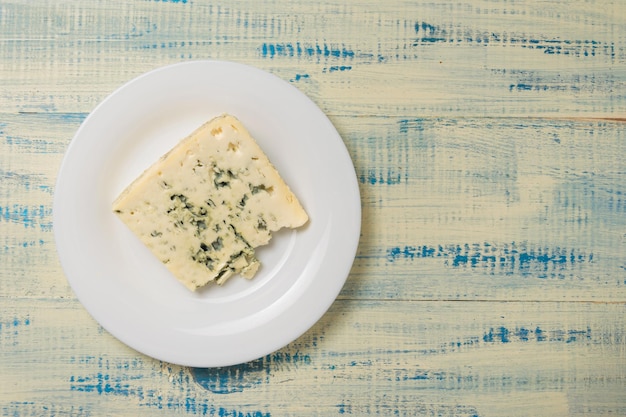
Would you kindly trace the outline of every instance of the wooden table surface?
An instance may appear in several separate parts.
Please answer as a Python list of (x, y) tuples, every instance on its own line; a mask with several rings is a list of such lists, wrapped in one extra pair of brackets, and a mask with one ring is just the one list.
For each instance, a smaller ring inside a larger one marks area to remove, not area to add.
[[(83, 0), (0, 0), (0, 416), (144, 416), (199, 415), (237, 417), (363, 415), (399, 416), (515, 416), (626, 415), (626, 2), (602, 0), (319, 1)], [(59, 264), (53, 236), (52, 207), (57, 174), (65, 151), (80, 124), (102, 99), (133, 77), (166, 64), (197, 59), (229, 60), (255, 66), (286, 80), (309, 96), (329, 117), (341, 135), (352, 158), (360, 186), (363, 215), (359, 249), (345, 287), (326, 315), (307, 333), (279, 351), (249, 363), (219, 369), (191, 369), (153, 360), (127, 347), (101, 328), (75, 297)]]

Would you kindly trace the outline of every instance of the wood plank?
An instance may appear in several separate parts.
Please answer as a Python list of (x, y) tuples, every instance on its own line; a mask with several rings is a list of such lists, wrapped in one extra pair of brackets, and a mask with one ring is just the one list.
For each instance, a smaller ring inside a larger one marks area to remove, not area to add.
[(378, 2), (361, 1), (347, 5), (327, 0), (311, 7), (308, 3), (276, 1), (251, 8), (246, 1), (208, 4), (200, 2), (128, 2), (119, 0), (98, 4), (31, 2), (2, 2), (0, 10), (5, 22), (0, 29), (0, 43), (4, 58), (0, 64), (1, 94), (0, 111), (87, 112), (122, 83), (155, 67), (190, 59), (228, 59), (255, 65), (297, 85), (329, 114), (429, 116), (582, 116), (613, 117), (626, 114), (625, 72), (620, 69), (626, 61), (626, 4), (586, 1), (544, 3), (539, 1), (505, 4), (480, 1), (465, 4), (421, 2), (398, 2), (380, 9)]
[[(181, 0), (89, 2), (85, 1), (1, 0), (0, 5), (0, 311), (0, 416), (195, 415), (246, 417), (356, 415), (537, 416), (626, 415), (626, 199), (626, 70), (626, 3), (598, 0), (438, 2), (398, 0), (382, 3), (377, 0), (302, 2), (275, 0), (266, 2)], [(169, 63), (207, 58), (239, 61), (270, 71), (305, 92), (331, 117), (352, 156), (362, 195), (363, 231), (357, 258), (339, 299), (315, 326), (290, 345), (259, 360), (228, 368), (189, 369), (152, 360), (123, 345), (97, 324), (75, 298), (58, 263), (52, 232), (52, 202), (56, 175), (68, 143), (86, 115), (119, 85), (146, 71)]]
[(553, 302), (436, 302), (339, 300), (315, 327), (287, 347), (257, 361), (233, 367), (210, 369), (186, 369), (154, 361), (129, 349), (99, 328), (75, 300), (39, 301), (35, 310), (30, 300), (3, 300), (3, 316), (0, 331), (0, 374), (5, 383), (0, 394), (1, 415), (50, 416), (65, 413), (88, 415), (104, 410), (111, 415), (133, 410), (133, 415), (199, 414), (204, 415), (401, 415), (500, 416), (543, 415), (555, 416), (624, 414), (623, 393), (626, 388), (626, 340), (624, 328), (624, 304)]
[[(489, 119), (429, 119), (333, 117), (353, 158), (363, 200), (363, 229), (359, 252), (342, 297), (377, 299), (551, 300), (626, 301), (626, 216), (626, 163), (621, 156), (626, 152), (626, 124), (600, 121)], [(70, 294), (59, 267), (52, 235), (52, 196), (55, 179), (65, 148), (85, 115), (25, 114), (1, 116), (0, 136), (0, 227), (4, 229), (0, 262), (11, 267), (1, 273), (12, 277), (0, 282), (5, 294), (59, 297)], [(39, 257), (27, 256), (37, 246)], [(30, 275), (30, 280), (14, 279)]]
[(622, 157), (626, 151), (626, 124), (597, 121), (567, 121), (548, 119), (359, 118), (355, 120), (335, 119), (351, 151), (360, 183), (363, 203), (363, 232), (352, 277), (343, 293), (345, 297), (396, 299), (605, 300), (624, 301), (626, 294), (626, 200), (626, 163)]
[(0, 262), (4, 267), (0, 269), (0, 293), (5, 297), (74, 297), (60, 267), (54, 243), (52, 217), (52, 206), (56, 177), (66, 148), (85, 115), (72, 114), (0, 114)]

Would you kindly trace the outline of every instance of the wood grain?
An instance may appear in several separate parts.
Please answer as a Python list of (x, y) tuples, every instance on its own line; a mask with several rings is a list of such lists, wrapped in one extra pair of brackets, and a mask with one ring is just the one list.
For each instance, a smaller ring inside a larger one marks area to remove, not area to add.
[[(626, 3), (599, 0), (543, 1), (471, 0), (461, 2), (391, 1), (248, 1), (212, 2), (196, 0), (90, 2), (86, 1), (0, 0), (0, 363), (0, 416), (200, 415), (236, 417), (361, 415), (418, 416), (626, 415), (626, 161)], [(232, 368), (188, 369), (152, 360), (130, 349), (102, 329), (75, 298), (58, 263), (52, 232), (52, 203), (56, 178), (65, 150), (82, 121), (102, 99), (128, 80), (158, 66), (194, 59), (224, 59), (254, 65), (285, 79), (312, 98), (336, 125), (353, 159), (362, 197), (363, 219), (359, 250), (346, 285), (328, 313), (302, 337), (271, 355)]]

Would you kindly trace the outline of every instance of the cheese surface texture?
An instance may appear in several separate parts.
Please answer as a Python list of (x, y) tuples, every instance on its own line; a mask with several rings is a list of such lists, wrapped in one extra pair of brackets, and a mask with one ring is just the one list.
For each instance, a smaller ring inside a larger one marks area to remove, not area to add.
[(211, 120), (186, 137), (129, 185), (113, 203), (113, 210), (135, 235), (144, 243), (181, 283), (193, 291), (213, 281), (221, 285), (235, 273), (251, 279), (261, 265), (255, 256), (255, 248), (268, 243), (273, 232), (285, 227), (292, 228), (301, 226), (308, 221), (308, 215), (268, 158), (238, 119), (229, 115), (222, 115)]

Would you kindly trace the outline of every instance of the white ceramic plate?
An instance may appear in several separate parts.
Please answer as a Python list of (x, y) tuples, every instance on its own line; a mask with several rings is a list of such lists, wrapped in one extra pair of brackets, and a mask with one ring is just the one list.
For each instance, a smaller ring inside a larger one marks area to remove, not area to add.
[[(342, 288), (351, 267), (359, 240), (361, 208), (357, 179), (350, 157), (339, 134), (321, 110), (295, 87), (264, 71), (241, 64), (218, 61), (196, 61), (167, 66), (147, 73), (127, 83), (103, 101), (83, 122), (67, 150), (57, 180), (53, 208), (55, 238), (62, 266), (69, 282), (82, 304), (105, 329), (132, 348), (154, 358), (176, 364), (198, 367), (228, 366), (256, 359), (283, 347), (307, 331), (328, 309)], [(211, 286), (195, 293), (184, 288), (111, 211), (111, 203), (130, 182), (182, 138), (209, 119), (222, 113), (229, 113), (240, 119), (253, 135), (303, 204), (310, 217), (310, 223), (301, 229), (279, 231), (268, 246), (257, 249), (263, 267), (252, 281), (233, 276), (223, 287)]]

